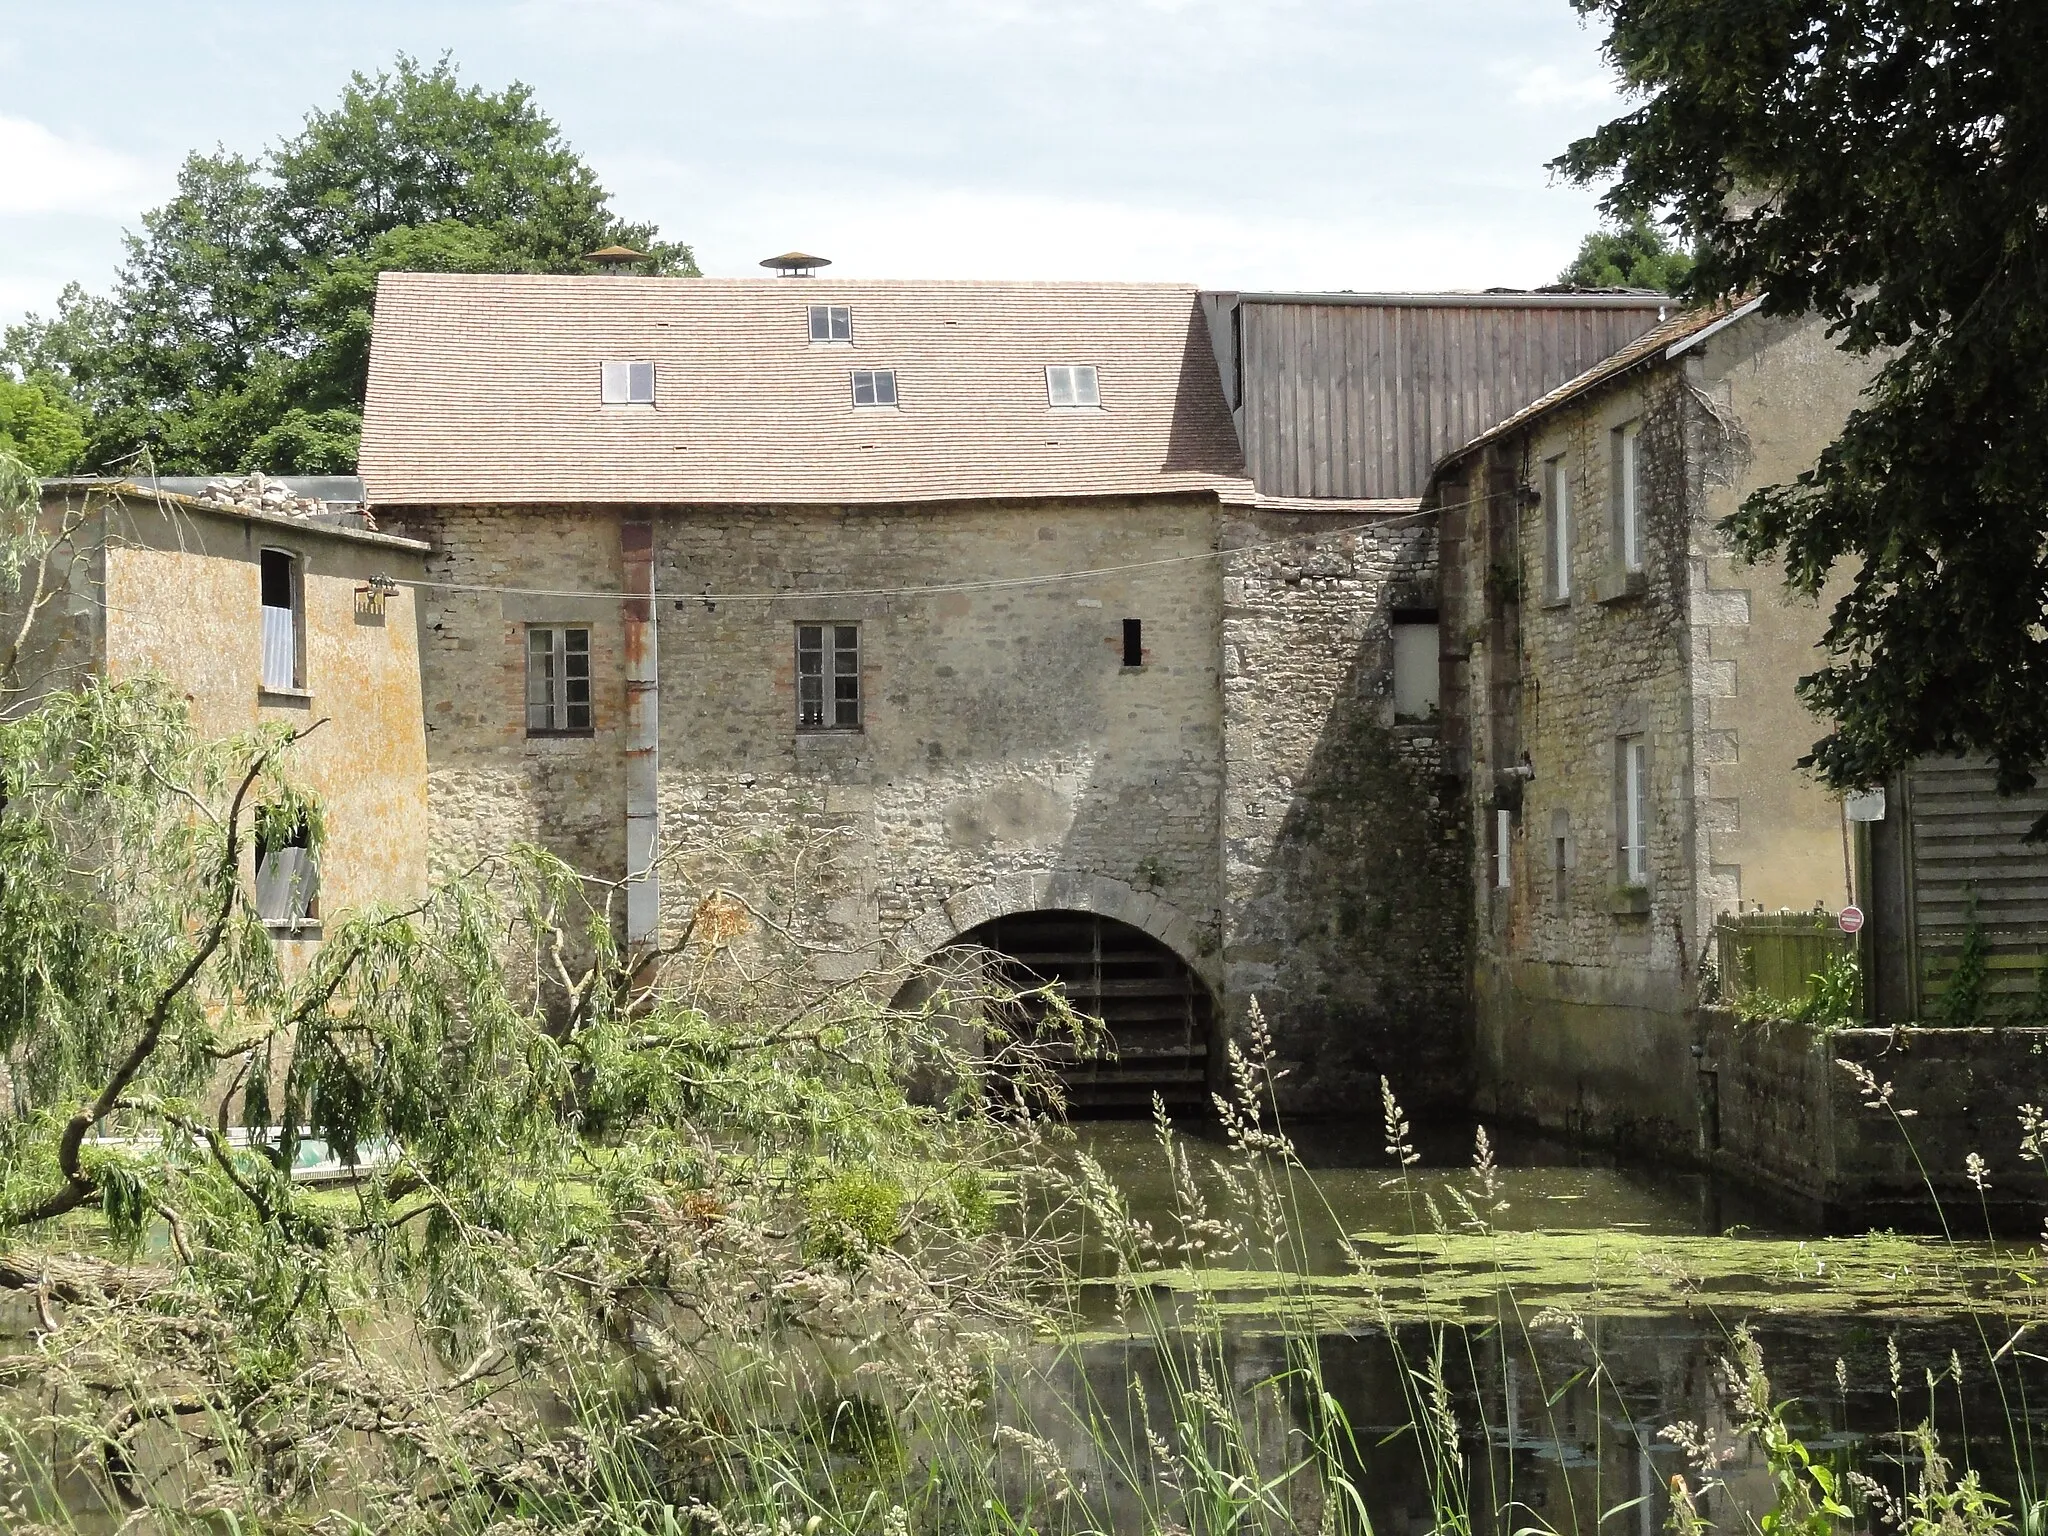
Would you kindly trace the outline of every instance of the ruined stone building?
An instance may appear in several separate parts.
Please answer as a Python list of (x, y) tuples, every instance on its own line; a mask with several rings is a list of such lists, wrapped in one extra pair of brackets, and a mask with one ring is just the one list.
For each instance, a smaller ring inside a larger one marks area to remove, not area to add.
[(1827, 605), (1788, 597), (1778, 571), (1741, 565), (1716, 527), (1755, 488), (1796, 478), (1835, 435), (1869, 376), (1870, 363), (1841, 354), (1818, 319), (1771, 320), (1750, 305), (1677, 317), (1477, 438), (1438, 467), (1427, 499), (1442, 518), (1446, 746), (1470, 793), (1478, 1101), (1490, 1114), (1689, 1149), (1696, 1123), (1695, 1021), (1702, 963), (1718, 917), (1745, 907), (1838, 910), (1855, 896), (1842, 803), (1796, 766), (1824, 728), (1798, 703), (1793, 683), (1815, 666)]
[[(1656, 321), (1655, 298), (1427, 303), (1219, 294), (1176, 286), (389, 275), (381, 280), (360, 467), (383, 524), (431, 546), (420, 610), (433, 839), (445, 858), (532, 838), (628, 886), (627, 936), (648, 943), (688, 916), (656, 867), (665, 850), (764, 848), (792, 837), (825, 837), (835, 851), (808, 909), (839, 973), (973, 939), (1030, 961), (1111, 1022), (1121, 1058), (1093, 1087), (1105, 1099), (1200, 1098), (1215, 1071), (1214, 1034), (1258, 995), (1273, 1022), (1292, 1098), (1308, 1108), (1364, 1103), (1385, 1065), (1424, 1097), (1465, 1091), (1464, 831), (1444, 795), (1436, 746), (1434, 533), (1414, 500), (1439, 441), (1459, 441), (1469, 400), (1514, 409)], [(1391, 475), (1262, 484), (1259, 415), (1292, 369), (1308, 457), (1391, 467)], [(1307, 366), (1266, 344), (1268, 320), (1319, 327), (1333, 345)], [(1458, 346), (1489, 313), (1525, 338), (1482, 368)]]
[[(316, 728), (294, 751), (291, 770), (324, 804), (324, 840), (316, 855), (306, 838), (275, 849), (252, 847), (247, 872), (258, 911), (290, 959), (300, 960), (321, 940), (325, 915), (377, 903), (416, 900), (426, 886), (426, 761), (413, 581), (424, 575), (425, 545), (372, 528), (357, 508), (297, 491), (336, 491), (360, 501), (354, 484), (274, 486), (272, 495), (224, 496), (202, 477), (133, 482), (98, 479), (55, 480), (44, 484), (43, 523), (62, 536), (45, 567), (50, 595), (6, 684), (28, 698), (96, 676), (120, 680), (154, 672), (184, 696), (199, 734), (219, 738), (271, 721)], [(33, 599), (37, 580), (32, 572), (14, 607)]]

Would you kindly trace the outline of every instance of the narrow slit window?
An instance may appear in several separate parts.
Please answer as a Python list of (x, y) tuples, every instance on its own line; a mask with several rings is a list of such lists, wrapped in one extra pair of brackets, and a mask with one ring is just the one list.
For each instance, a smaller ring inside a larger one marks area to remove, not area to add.
[(297, 690), (303, 687), (303, 585), (299, 559), (289, 552), (267, 549), (260, 551), (261, 653), (261, 688), (277, 691)]
[(853, 370), (851, 375), (853, 404), (857, 407), (895, 407), (898, 402), (896, 375), (894, 370)]
[(1511, 867), (1510, 861), (1512, 828), (1511, 813), (1506, 809), (1497, 809), (1495, 813), (1495, 888), (1504, 890), (1509, 888)]
[(586, 734), (592, 729), (589, 629), (580, 627), (533, 626), (528, 629), (526, 714), (528, 734)]
[(309, 826), (302, 820), (287, 830), (259, 828), (256, 843), (255, 872), (255, 902), (259, 919), (267, 925), (297, 928), (319, 921), (319, 869)]
[(1630, 422), (1613, 433), (1613, 451), (1616, 498), (1617, 542), (1623, 571), (1630, 573), (1644, 570), (1642, 499), (1640, 480), (1640, 422)]
[(797, 624), (797, 723), (800, 730), (856, 730), (862, 726), (860, 635), (858, 624)]
[(1565, 457), (1559, 456), (1545, 462), (1543, 495), (1545, 510), (1545, 594), (1548, 601), (1566, 602), (1571, 596), (1572, 516), (1570, 502), (1570, 484)]
[(655, 364), (651, 362), (607, 361), (601, 365), (601, 399), (604, 404), (631, 405), (653, 405), (656, 400), (656, 379)]
[(1551, 819), (1551, 857), (1554, 905), (1560, 910), (1566, 907), (1569, 899), (1570, 871), (1572, 862), (1571, 837), (1568, 812), (1561, 808), (1553, 811)]
[(1128, 668), (1141, 667), (1144, 663), (1144, 652), (1141, 619), (1127, 618), (1122, 621), (1122, 665)]
[(808, 307), (809, 321), (809, 340), (814, 343), (851, 343), (851, 306), (837, 305), (812, 305)]
[(1099, 408), (1100, 400), (1096, 367), (1092, 365), (1054, 365), (1046, 368), (1048, 400), (1052, 408)]
[(1623, 885), (1642, 886), (1648, 884), (1647, 830), (1649, 818), (1647, 756), (1646, 744), (1641, 736), (1623, 736), (1618, 741), (1617, 785), (1619, 802), (1620, 860)]

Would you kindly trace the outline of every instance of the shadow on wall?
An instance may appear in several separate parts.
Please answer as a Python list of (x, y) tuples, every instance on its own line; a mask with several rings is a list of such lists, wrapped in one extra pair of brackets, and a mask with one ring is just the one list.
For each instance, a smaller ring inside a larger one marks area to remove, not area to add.
[[(1256, 989), (1290, 1078), (1282, 1093), (1299, 1112), (1376, 1112), (1382, 1072), (1407, 1108), (1466, 1106), (1470, 1094), (1468, 837), (1454, 782), (1441, 775), (1436, 725), (1392, 723), (1392, 613), (1426, 600), (1411, 569), (1383, 583), (1361, 611), (1372, 616), (1353, 648), (1263, 863), (1243, 895), (1233, 928), (1232, 958), (1251, 958), (1267, 979)], [(1242, 1032), (1245, 997), (1233, 996), (1231, 1030)]]

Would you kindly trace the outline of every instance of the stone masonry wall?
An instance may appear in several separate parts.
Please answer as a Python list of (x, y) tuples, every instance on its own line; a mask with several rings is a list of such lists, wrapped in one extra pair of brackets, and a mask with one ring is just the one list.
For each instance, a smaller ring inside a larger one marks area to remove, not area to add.
[[(1736, 563), (1717, 524), (1755, 487), (1796, 477), (1838, 428), (1867, 369), (1828, 345), (1819, 322), (1748, 318), (1714, 335), (1680, 361), (1638, 370), (1535, 421), (1526, 432), (1476, 455), (1441, 492), (1459, 617), (1446, 643), (1446, 675), (1471, 727), (1458, 750), (1470, 777), (1479, 919), (1474, 984), (1482, 1111), (1652, 1148), (1692, 1145), (1698, 1117), (1694, 1014), (1715, 919), (1745, 899), (1842, 900), (1840, 810), (1795, 764), (1820, 727), (1798, 705), (1793, 684), (1814, 662), (1822, 608), (1784, 598), (1774, 577)], [(1649, 749), (1648, 887), (1623, 889), (1618, 738), (1641, 734)], [(1621, 569), (1612, 433), (1639, 420), (1645, 570), (1632, 581)], [(1545, 593), (1546, 462), (1561, 457), (1572, 493), (1571, 597), (1559, 602)], [(1511, 810), (1508, 887), (1496, 883), (1495, 813)], [(1508, 777), (1525, 752), (1530, 778)]]
[[(1484, 1111), (1590, 1133), (1657, 1142), (1692, 1115), (1685, 1019), (1701, 943), (1694, 923), (1687, 632), (1689, 525), (1685, 401), (1676, 369), (1639, 376), (1554, 413), (1502, 452), (1511, 522), (1484, 578), (1465, 583), (1479, 612), (1467, 614), (1475, 698), (1514, 701), (1473, 733), (1471, 783), (1481, 933), (1477, 988)], [(1648, 757), (1647, 889), (1627, 890), (1622, 863), (1619, 738), (1642, 736)], [(1610, 434), (1629, 420), (1639, 421), (1644, 570), (1632, 580), (1621, 567)], [(1560, 600), (1546, 593), (1545, 462), (1561, 456), (1571, 495), (1570, 596)], [(1510, 808), (1509, 884), (1497, 885), (1495, 817)], [(1525, 753), (1530, 778), (1508, 778)]]
[[(380, 516), (382, 527), (432, 544), (427, 578), (450, 585), (422, 589), (419, 620), (423, 703), (426, 723), (432, 859), (438, 869), (460, 868), (520, 840), (539, 843), (582, 870), (614, 879), (623, 873), (623, 670), (620, 610), (617, 599), (583, 600), (540, 594), (561, 591), (617, 593), (622, 585), (617, 514), (607, 509), (480, 509), (446, 512), (405, 509)], [(525, 728), (525, 626), (559, 621), (590, 628), (593, 732), (588, 738), (528, 737)]]
[(1224, 571), (1226, 1000), (1235, 1029), (1254, 995), (1273, 1024), (1285, 1071), (1284, 1094), (1299, 1109), (1356, 1111), (1376, 1105), (1382, 1071), (1410, 1104), (1463, 1103), (1468, 1087), (1466, 842), (1456, 806), (1442, 800), (1437, 722), (1397, 723), (1392, 694), (1392, 619), (1396, 608), (1435, 609), (1437, 602), (1434, 529), (1422, 520), (1402, 519), (1348, 531), (1333, 514), (1234, 517), (1225, 534), (1233, 553)]
[[(773, 902), (818, 946), (822, 974), (850, 974), (877, 959), (920, 958), (987, 918), (1037, 908), (1088, 909), (1144, 928), (1205, 977), (1234, 1028), (1255, 993), (1273, 1020), (1296, 1107), (1352, 1110), (1377, 1103), (1377, 1071), (1398, 1062), (1403, 1094), (1422, 1102), (1464, 1085), (1462, 827), (1439, 812), (1435, 727), (1391, 719), (1391, 607), (1434, 603), (1433, 540), (1417, 521), (1328, 536), (1328, 516), (1224, 516), (1210, 498), (867, 508), (692, 508), (654, 514), (662, 846), (677, 856), (664, 875), (664, 921), (672, 932), (707, 886), (726, 883)], [(385, 513), (386, 526), (435, 544), (422, 628), (436, 857), (448, 864), (529, 837), (604, 876), (623, 870), (622, 645), (617, 599), (560, 595), (620, 590), (619, 519), (614, 509), (548, 508)], [(536, 622), (591, 628), (594, 728), (587, 739), (529, 739), (523, 730), (523, 627)], [(859, 732), (796, 730), (795, 625), (859, 624), (865, 718)], [(1122, 666), (1123, 620), (1142, 622), (1143, 666)]]
[[(999, 912), (1060, 905), (1098, 911), (1146, 928), (1215, 980), (1220, 734), (1214, 502), (1192, 499), (887, 509), (695, 508), (655, 514), (662, 845), (681, 859), (664, 883), (664, 921), (673, 929), (706, 884), (735, 884), (761, 899), (790, 900), (826, 971), (853, 972), (895, 945), (924, 953)], [(534, 594), (445, 591), (430, 594), (424, 622), (436, 851), (446, 861), (528, 837), (603, 875), (623, 870), (622, 661), (617, 601)], [(387, 525), (433, 541), (435, 579), (484, 587), (616, 592), (622, 582), (615, 511), (537, 507), (387, 516)], [(589, 739), (528, 739), (523, 727), (523, 627), (548, 621), (591, 627), (594, 729)], [(858, 732), (796, 730), (795, 627), (800, 621), (860, 625), (865, 722)], [(1142, 621), (1145, 665), (1122, 667), (1123, 619)], [(1040, 578), (1162, 560), (1181, 562), (1079, 580)]]
[[(662, 518), (656, 532), (659, 591), (779, 595), (774, 601), (715, 596), (661, 603), (662, 822), (665, 841), (680, 846), (779, 836), (799, 825), (847, 850), (815, 895), (821, 934), (855, 957), (892, 944), (917, 957), (988, 917), (1037, 907), (1077, 906), (1144, 926), (1214, 980), (1220, 737), (1214, 503), (1193, 499), (843, 510), (736, 509)], [(865, 720), (857, 733), (795, 729), (795, 627), (801, 622), (860, 625)], [(1122, 665), (1123, 620), (1142, 624), (1143, 666)], [(1041, 579), (1164, 560), (1181, 562), (1078, 579)], [(887, 594), (802, 597), (806, 590)]]

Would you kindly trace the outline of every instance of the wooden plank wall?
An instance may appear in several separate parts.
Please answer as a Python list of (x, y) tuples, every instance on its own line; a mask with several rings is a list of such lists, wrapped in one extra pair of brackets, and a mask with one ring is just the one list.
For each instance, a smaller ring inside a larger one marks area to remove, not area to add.
[(1241, 308), (1244, 390), (1242, 430), (1249, 472), (1261, 492), (1284, 496), (1366, 498), (1420, 496), (1434, 463), (1507, 416), (1605, 358), (1658, 323), (1657, 300), (1620, 307), (1403, 303), (1246, 299)]
[(2032, 1002), (2038, 968), (2048, 951), (2048, 845), (2028, 845), (2023, 839), (2036, 817), (2048, 810), (2048, 786), (2005, 800), (1996, 795), (1993, 768), (1981, 759), (1922, 759), (1908, 772), (1907, 813), (1911, 837), (1912, 899), (1923, 1018), (1952, 972), (1971, 918), (1971, 895), (1989, 952), (1989, 1005), (1994, 1013), (2010, 1014)]

